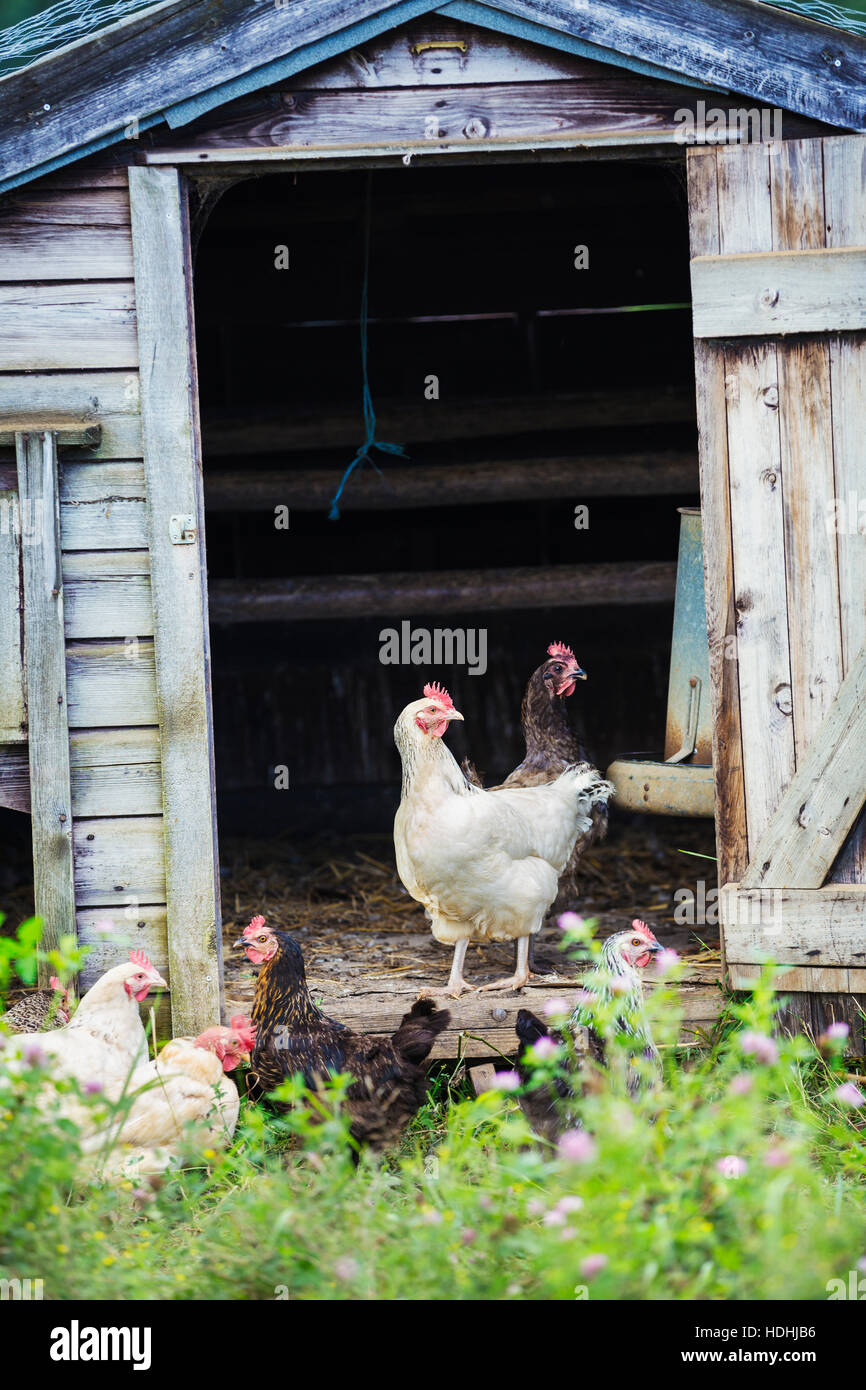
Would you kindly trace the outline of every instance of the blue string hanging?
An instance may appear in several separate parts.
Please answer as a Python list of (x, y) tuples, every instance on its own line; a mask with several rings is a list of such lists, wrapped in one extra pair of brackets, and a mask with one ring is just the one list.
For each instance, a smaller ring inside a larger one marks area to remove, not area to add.
[(371, 454), (374, 449), (386, 454), (408, 457), (403, 445), (376, 440), (376, 419), (368, 377), (368, 307), (372, 190), (372, 175), (368, 174), (366, 192), (364, 232), (364, 263), (360, 315), (360, 336), (362, 379), (362, 403), (365, 432), (364, 441), (344, 473), (331, 504), (328, 516), (332, 522), (340, 518), (339, 502), (348, 481), (355, 470), (366, 460), (382, 478), (382, 473)]

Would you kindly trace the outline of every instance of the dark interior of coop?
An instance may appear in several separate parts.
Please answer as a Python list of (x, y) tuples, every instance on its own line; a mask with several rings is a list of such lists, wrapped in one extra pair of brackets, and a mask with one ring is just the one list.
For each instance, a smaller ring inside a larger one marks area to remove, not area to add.
[[(395, 716), (433, 678), (447, 686), (466, 721), (448, 731), (455, 756), (470, 755), (488, 786), (504, 777), (523, 757), (519, 707), (526, 681), (555, 639), (571, 646), (587, 674), (569, 708), (597, 767), (629, 752), (663, 757), (674, 591), (649, 603), (643, 590), (647, 565), (676, 562), (680, 508), (699, 502), (685, 190), (680, 162), (650, 159), (313, 172), (246, 179), (223, 192), (195, 241), (195, 302), (210, 597), (216, 779), (220, 837), (388, 835), (400, 793), (400, 764), (392, 733)], [(486, 670), (472, 674), (466, 665), (382, 664), (383, 632), (406, 622), (414, 629), (486, 629)], [(374, 450), (345, 483), (338, 520), (329, 519), (329, 502), (364, 439), (361, 302), (367, 278), (367, 369), (377, 440), (403, 445), (404, 456)], [(458, 598), (425, 604), (422, 596), (456, 571), (470, 575)], [(592, 580), (577, 604), (569, 597), (574, 566)], [(501, 571), (519, 571), (518, 590), (502, 591)], [(365, 576), (364, 611), (349, 591)], [(416, 492), (401, 495), (416, 470)]]

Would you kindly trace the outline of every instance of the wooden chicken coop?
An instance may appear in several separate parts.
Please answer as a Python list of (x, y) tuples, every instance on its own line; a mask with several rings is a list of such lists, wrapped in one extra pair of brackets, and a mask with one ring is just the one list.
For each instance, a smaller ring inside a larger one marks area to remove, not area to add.
[[(497, 773), (517, 761), (521, 688), (549, 641), (578, 633), (591, 724), (606, 725), (599, 766), (663, 729), (679, 508), (701, 505), (722, 939), (729, 984), (747, 989), (768, 957), (785, 967), (792, 1012), (810, 1027), (844, 1016), (862, 1052), (866, 987), (866, 453), (866, 40), (751, 0), (452, 0), (314, 0), (288, 5), (164, 0), (0, 80), (0, 806), (31, 815), (36, 904), (52, 941), (69, 932), (90, 945), (86, 982), (135, 944), (169, 977), (174, 1032), (208, 1026), (225, 1006), (217, 826), (292, 837), (321, 824), (338, 833), (388, 823), (400, 786), (390, 727), (420, 686), (421, 667), (380, 661), (380, 630), (415, 625), (486, 632), (486, 663), (454, 675), (476, 765)], [(356, 1027), (391, 1027), (413, 986), (332, 984), (328, 1002)], [(517, 999), (484, 1006), (471, 997), (455, 1007), (456, 1024), (507, 1051)], [(715, 974), (697, 971), (684, 986), (687, 1021), (699, 1032), (719, 1011)], [(327, 511), (364, 439), (402, 445), (406, 455), (376, 453), (345, 482), (336, 523)], [(361, 415), (369, 352), (370, 414)]]

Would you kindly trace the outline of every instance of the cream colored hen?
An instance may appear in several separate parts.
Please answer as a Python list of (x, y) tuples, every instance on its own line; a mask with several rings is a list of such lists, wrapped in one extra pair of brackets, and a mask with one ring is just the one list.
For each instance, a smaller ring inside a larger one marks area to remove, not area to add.
[(461, 974), (469, 940), (518, 940), (516, 974), (482, 988), (520, 988), (532, 978), (528, 963), (529, 937), (540, 930), (546, 910), (556, 897), (559, 877), (570, 859), (577, 837), (590, 831), (593, 805), (606, 801), (613, 787), (588, 765), (567, 769), (547, 785), (484, 790), (470, 784), (442, 739), (451, 721), (462, 719), (446, 690), (435, 684), (424, 687), (424, 698), (408, 705), (398, 718), (393, 734), (403, 762), (402, 798), (395, 820), (394, 835), (398, 874), (410, 894), (425, 907), (436, 939), (456, 946), (447, 991), (455, 998), (470, 987)]
[(174, 1164), (182, 1152), (194, 1147), (198, 1152), (222, 1149), (232, 1140), (239, 1113), (239, 1093), (229, 1073), (249, 1058), (256, 1030), (240, 1015), (232, 1019), (231, 1027), (215, 1026), (196, 1038), (175, 1038), (163, 1048), (158, 1059), (136, 1070), (129, 1087), (130, 1105), (121, 1109), (115, 1122), (83, 1143), (83, 1152), (91, 1157), (93, 1171), (104, 1179), (147, 1177), (161, 1172)]
[[(166, 983), (142, 951), (131, 951), (130, 960), (107, 971), (83, 997), (71, 1021), (63, 1027), (43, 1032), (20, 1034), (11, 1039), (3, 1055), (5, 1067), (19, 1069), (25, 1062), (38, 1063), (59, 1081), (75, 1080), (84, 1091), (99, 1092), (109, 1101), (117, 1101), (133, 1071), (147, 1060), (147, 1042), (138, 1007), (152, 988), (166, 988)], [(60, 1097), (58, 1113), (86, 1127), (91, 1123), (91, 1111), (70, 1091)], [(54, 1104), (54, 1094), (46, 1087), (45, 1100), (47, 1106)]]

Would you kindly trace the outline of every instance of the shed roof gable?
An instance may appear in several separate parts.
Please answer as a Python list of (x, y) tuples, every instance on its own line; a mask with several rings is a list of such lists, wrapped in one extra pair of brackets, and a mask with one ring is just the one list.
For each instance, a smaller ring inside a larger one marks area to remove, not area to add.
[(162, 121), (179, 126), (226, 102), (309, 68), (421, 15), (435, 13), (659, 77), (722, 88), (847, 129), (866, 130), (866, 40), (750, 0), (690, 0), (686, 29), (680, 0), (453, 0), (443, 5), (427, 0), (400, 0), (385, 6), (378, 0), (304, 0), (262, 5), (239, 0), (165, 0), (2, 79), (0, 89), (4, 118), (0, 138), (0, 192), (122, 139), (130, 129), (144, 130)]

